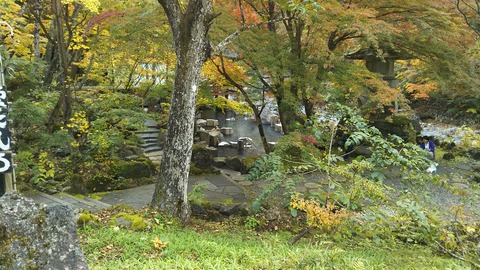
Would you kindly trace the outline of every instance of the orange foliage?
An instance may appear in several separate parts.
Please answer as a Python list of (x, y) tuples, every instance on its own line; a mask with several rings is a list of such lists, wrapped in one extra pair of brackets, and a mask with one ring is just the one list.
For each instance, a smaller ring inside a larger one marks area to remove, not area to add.
[[(234, 17), (239, 25), (243, 23), (247, 24), (245, 25), (250, 25), (259, 23), (261, 20), (258, 14), (253, 10), (251, 6), (244, 3), (241, 9), (238, 1), (226, 0), (215, 0), (214, 5), (218, 6), (222, 6), (225, 10), (229, 10), (230, 11), (230, 15)], [(242, 10), (243, 12), (243, 16), (246, 22), (242, 22)]]
[(406, 83), (405, 88), (407, 93), (408, 93), (415, 99), (428, 99), (430, 95), (430, 93), (438, 89), (438, 87), (437, 83), (432, 82), (428, 83)]
[[(222, 63), (218, 57), (206, 62), (202, 70), (203, 75), (212, 85), (217, 86), (230, 86), (230, 84), (224, 77), (217, 67), (218, 66), (221, 68)], [(238, 81), (242, 80), (247, 79), (244, 69), (233, 61), (228, 59), (223, 59), (224, 63), (223, 64), (225, 69), (225, 73), (233, 79), (233, 80)]]
[[(261, 21), (259, 17), (250, 7), (242, 6), (243, 10), (243, 13), (246, 25), (250, 25), (259, 23)], [(241, 18), (242, 12), (239, 5), (238, 4), (232, 12), (233, 15), (238, 18)]]

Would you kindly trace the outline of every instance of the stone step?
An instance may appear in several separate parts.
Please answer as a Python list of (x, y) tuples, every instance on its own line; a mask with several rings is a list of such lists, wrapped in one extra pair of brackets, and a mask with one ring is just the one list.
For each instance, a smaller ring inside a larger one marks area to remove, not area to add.
[(79, 198), (66, 193), (59, 193), (54, 195), (62, 200), (64, 198), (70, 200), (83, 204), (87, 205), (92, 208), (99, 209), (104, 209), (109, 207), (112, 205), (99, 201), (95, 200), (89, 197), (85, 197)]
[(93, 213), (106, 208), (110, 207), (110, 205), (101, 201), (97, 201), (87, 197), (82, 198), (78, 198), (69, 194), (63, 193), (59, 193), (52, 195), (38, 191), (34, 191), (23, 194), (24, 196), (33, 200), (38, 203), (48, 205), (66, 205), (76, 210), (87, 210)]
[(155, 146), (144, 147), (143, 149), (145, 154), (148, 153), (162, 151), (163, 149), (163, 148), (157, 145), (153, 145)]
[(157, 128), (157, 123), (156, 121), (152, 119), (149, 119), (145, 121), (145, 125), (148, 127), (155, 128)]
[(150, 127), (144, 130), (136, 131), (135, 132), (135, 133), (140, 134), (147, 134), (154, 133), (158, 133), (161, 131), (157, 128), (150, 128)]
[(143, 139), (144, 144), (155, 143), (157, 143), (158, 139), (158, 137), (153, 137), (149, 138)]
[(160, 163), (163, 155), (163, 147), (158, 146), (158, 139), (160, 131), (157, 127), (157, 123), (154, 119), (150, 119), (145, 122), (145, 125), (148, 129), (144, 131), (140, 131), (136, 133), (144, 142), (141, 146), (144, 151), (144, 155), (148, 158), (155, 163)]
[(143, 144), (139, 145), (144, 149), (152, 147), (158, 147), (159, 145), (156, 141), (154, 142), (147, 142)]
[(156, 151), (148, 152), (144, 154), (145, 156), (150, 158), (151, 157), (161, 156), (163, 155), (163, 151), (161, 150)]
[(68, 202), (62, 200), (52, 195), (38, 191), (29, 191), (22, 194), (24, 197), (29, 198), (33, 200), (37, 203), (47, 205), (67, 205), (74, 209), (74, 205)]
[(144, 140), (148, 140), (152, 139), (153, 141), (153, 139), (157, 140), (158, 138), (158, 133), (140, 133), (142, 134), (137, 134), (137, 136)]

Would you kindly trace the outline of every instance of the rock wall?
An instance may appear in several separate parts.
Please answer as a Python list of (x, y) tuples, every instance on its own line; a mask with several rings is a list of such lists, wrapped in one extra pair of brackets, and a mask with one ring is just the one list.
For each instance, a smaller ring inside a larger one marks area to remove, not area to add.
[(25, 198), (15, 191), (5, 193), (0, 199), (0, 270), (7, 269), (39, 269), (64, 270), (73, 269), (77, 270), (88, 269), (78, 238), (76, 231), (76, 224), (74, 212), (70, 207), (62, 205), (49, 206), (44, 208), (40, 208), (31, 199)]

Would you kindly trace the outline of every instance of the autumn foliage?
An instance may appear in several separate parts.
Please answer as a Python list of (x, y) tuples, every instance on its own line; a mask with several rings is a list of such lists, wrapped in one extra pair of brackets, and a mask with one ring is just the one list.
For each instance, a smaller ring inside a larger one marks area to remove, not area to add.
[(304, 199), (297, 196), (292, 196), (290, 207), (305, 212), (307, 219), (307, 224), (310, 226), (315, 227), (325, 232), (335, 232), (345, 219), (351, 216), (344, 208), (340, 208), (340, 209), (330, 202), (325, 205), (320, 205), (319, 202), (312, 199)]

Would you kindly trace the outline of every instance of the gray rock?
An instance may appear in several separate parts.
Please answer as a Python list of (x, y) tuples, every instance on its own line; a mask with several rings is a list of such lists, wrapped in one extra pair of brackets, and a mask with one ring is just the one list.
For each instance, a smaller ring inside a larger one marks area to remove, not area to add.
[(125, 219), (123, 217), (119, 217), (115, 219), (115, 225), (119, 227), (126, 228), (131, 228), (132, 224), (132, 221)]
[(214, 157), (213, 162), (213, 166), (218, 167), (216, 168), (221, 168), (225, 167), (225, 157)]
[(213, 149), (209, 147), (204, 144), (195, 144), (192, 150), (192, 156), (191, 160), (192, 164), (193, 164), (199, 168), (204, 169), (210, 168), (213, 165), (214, 161), (213, 159), (215, 154), (212, 150)]
[(308, 189), (318, 189), (322, 186), (320, 184), (314, 183), (305, 183), (304, 186)]
[(247, 180), (243, 181), (239, 181), (238, 184), (245, 187), (248, 187), (253, 185), (253, 182), (249, 181), (245, 181)]
[(191, 204), (191, 211), (193, 216), (200, 216), (205, 214), (206, 212), (205, 208), (201, 205), (197, 204)]
[(305, 194), (308, 192), (307, 188), (306, 188), (303, 186), (297, 186), (296, 188), (297, 192)]
[(239, 205), (238, 206), (238, 214), (242, 216), (246, 216), (250, 214), (251, 212), (251, 210), (248, 204), (244, 202), (245, 203), (243, 203)]
[(451, 160), (455, 159), (455, 155), (452, 153), (446, 153), (443, 155), (443, 159), (447, 160)]
[(206, 215), (206, 219), (211, 221), (218, 222), (223, 222), (225, 220), (225, 216), (220, 213), (217, 211), (208, 211)]
[(458, 183), (458, 182), (456, 183), (452, 183), (452, 186), (454, 186), (464, 190), (470, 189), (469, 188), (468, 184), (462, 183)]
[(209, 136), (208, 132), (204, 130), (201, 130), (197, 132), (197, 136), (199, 136), (200, 141), (207, 142), (209, 138)]
[(239, 210), (238, 205), (221, 205), (218, 210), (222, 215), (229, 216), (236, 214), (237, 214), (238, 210)]
[(69, 206), (61, 205), (57, 205), (40, 208), (30, 199), (25, 198), (15, 191), (4, 194), (0, 199), (0, 269), (54, 269), (64, 270), (73, 269), (77, 270), (82, 269), (89, 269), (83, 254), (76, 232), (76, 221), (74, 212)]
[(237, 157), (227, 157), (225, 161), (227, 168), (236, 171), (241, 172), (243, 168), (243, 164), (242, 160)]
[(467, 151), (469, 155), (469, 156), (478, 161), (479, 159), (480, 161), (480, 149), (474, 148), (468, 150)]
[(272, 221), (277, 220), (279, 219), (281, 214), (279, 210), (275, 209), (270, 209), (265, 213), (265, 217), (268, 221)]

